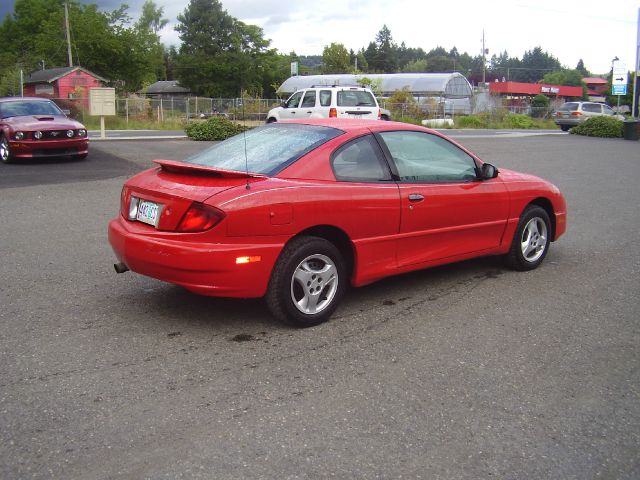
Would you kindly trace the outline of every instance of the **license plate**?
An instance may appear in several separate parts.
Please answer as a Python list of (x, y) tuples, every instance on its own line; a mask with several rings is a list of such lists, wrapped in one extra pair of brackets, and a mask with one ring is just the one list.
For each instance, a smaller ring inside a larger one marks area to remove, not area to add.
[(136, 216), (136, 220), (153, 226), (157, 226), (160, 215), (162, 209), (162, 205), (150, 201), (144, 200), (139, 200), (138, 208)]

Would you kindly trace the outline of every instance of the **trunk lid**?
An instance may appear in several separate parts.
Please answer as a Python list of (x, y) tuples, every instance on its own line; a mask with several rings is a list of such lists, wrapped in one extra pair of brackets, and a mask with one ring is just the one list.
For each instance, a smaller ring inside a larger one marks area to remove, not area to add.
[(249, 182), (256, 182), (265, 176), (243, 172), (225, 171), (209, 167), (168, 160), (153, 160), (161, 167), (143, 172), (133, 177), (126, 182), (122, 194), (122, 214), (127, 219), (132, 196), (144, 202), (150, 202), (154, 209), (157, 207), (157, 220), (155, 224), (157, 230), (174, 231), (185, 213), (194, 202), (203, 203), (210, 198), (232, 188), (245, 186)]

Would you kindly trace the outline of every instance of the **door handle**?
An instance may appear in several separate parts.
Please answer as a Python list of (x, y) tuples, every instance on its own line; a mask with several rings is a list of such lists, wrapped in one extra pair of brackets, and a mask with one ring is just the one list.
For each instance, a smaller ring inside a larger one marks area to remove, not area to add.
[(409, 194), (408, 199), (411, 202), (418, 202), (423, 201), (425, 197), (421, 194), (415, 193), (411, 194)]

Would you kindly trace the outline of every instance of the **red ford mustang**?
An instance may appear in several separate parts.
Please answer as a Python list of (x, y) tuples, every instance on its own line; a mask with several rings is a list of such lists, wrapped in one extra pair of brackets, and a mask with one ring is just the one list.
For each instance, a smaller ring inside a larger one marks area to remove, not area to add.
[(183, 286), (203, 295), (234, 297), (264, 297), (273, 316), (297, 326), (312, 326), (327, 320), (335, 310), (348, 284), (359, 286), (396, 274), (485, 255), (502, 255), (515, 270), (530, 270), (541, 264), (552, 242), (558, 239), (566, 230), (566, 204), (558, 188), (539, 177), (499, 169), (481, 160), (461, 146), (434, 131), (412, 125), (390, 122), (326, 119), (268, 124), (218, 144), (182, 162), (155, 160), (158, 166), (128, 179), (122, 191), (120, 215), (109, 224), (109, 240), (119, 260), (115, 265), (117, 272), (132, 271)]
[(14, 159), (19, 158), (70, 156), (83, 159), (87, 156), (89, 142), (86, 129), (82, 124), (67, 117), (53, 101), (44, 98), (34, 97), (8, 97), (0, 99), (0, 161), (7, 163)]

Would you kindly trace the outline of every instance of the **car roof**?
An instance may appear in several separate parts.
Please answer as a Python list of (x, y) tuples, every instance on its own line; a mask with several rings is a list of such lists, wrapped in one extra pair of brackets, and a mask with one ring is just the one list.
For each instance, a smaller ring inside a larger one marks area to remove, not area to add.
[(285, 120), (275, 123), (290, 124), (297, 124), (314, 125), (335, 128), (342, 130), (346, 132), (351, 132), (364, 129), (375, 131), (392, 130), (409, 130), (433, 132), (435, 131), (420, 126), (399, 122), (375, 120), (368, 120), (332, 118), (307, 118), (305, 119)]
[(44, 101), (51, 102), (51, 100), (47, 98), (41, 97), (0, 97), (0, 103), (3, 103), (19, 101)]

